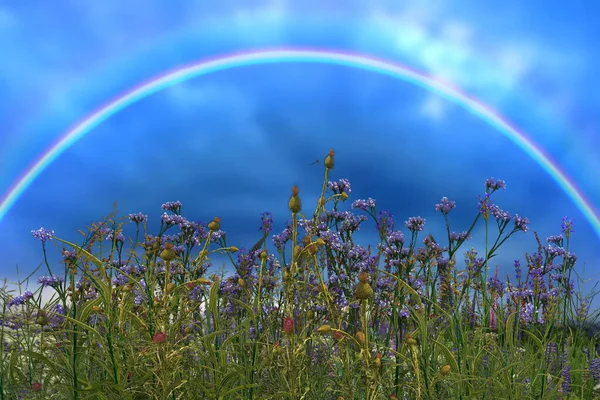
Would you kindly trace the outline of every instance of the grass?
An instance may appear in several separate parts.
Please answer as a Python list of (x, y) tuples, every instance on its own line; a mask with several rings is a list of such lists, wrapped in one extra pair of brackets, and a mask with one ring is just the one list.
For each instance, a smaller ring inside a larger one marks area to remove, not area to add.
[[(298, 187), (294, 187), (288, 205), (292, 217), (284, 231), (269, 238), (273, 224), (270, 213), (261, 215), (262, 235), (249, 251), (228, 244), (219, 217), (207, 224), (195, 223), (182, 216), (180, 202), (165, 202), (159, 231), (152, 235), (147, 228), (147, 216), (137, 213), (118, 219), (115, 214), (81, 232), (84, 240), (79, 245), (57, 238), (45, 228), (31, 233), (41, 241), (48, 275), (38, 279), (39, 289), (16, 296), (2, 288), (2, 329), (0, 333), (0, 399), (537, 399), (592, 399), (600, 377), (596, 335), (591, 332), (598, 314), (588, 312), (592, 296), (573, 292), (572, 280), (577, 257), (568, 251), (573, 221), (564, 219), (561, 235), (549, 237), (545, 246), (536, 235), (538, 249), (514, 265), (516, 278), (502, 280), (489, 263), (508, 239), (528, 232), (527, 218), (509, 215), (492, 202), (493, 193), (506, 187), (502, 181), (489, 179), (468, 231), (452, 232), (449, 217), (455, 203), (444, 197), (436, 207), (446, 222), (447, 234), (439, 243), (432, 235), (423, 236), (424, 218), (409, 218), (400, 231), (387, 211), (377, 212), (375, 199), (349, 201), (351, 187), (347, 180), (329, 181), (336, 155), (331, 150), (325, 159), (322, 193), (313, 213), (304, 216)], [(366, 248), (353, 242), (353, 234), (370, 218), (375, 222), (381, 243)], [(465, 246), (476, 224), (485, 224), (485, 251), (480, 253)], [(47, 243), (61, 245), (64, 265), (57, 276), (47, 261)], [(231, 274), (209, 272), (211, 256), (219, 253), (229, 257)], [(124, 238), (125, 224), (136, 227), (134, 237)], [(42, 290), (54, 292), (51, 301), (42, 303)]]

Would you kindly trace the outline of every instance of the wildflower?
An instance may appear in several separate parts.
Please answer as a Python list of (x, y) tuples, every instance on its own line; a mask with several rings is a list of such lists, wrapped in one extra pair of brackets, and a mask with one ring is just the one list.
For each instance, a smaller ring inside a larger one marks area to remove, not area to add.
[(424, 218), (417, 216), (419, 217), (410, 217), (406, 222), (405, 220), (405, 225), (411, 232), (422, 231), (426, 221)]
[(323, 334), (328, 333), (331, 331), (331, 326), (327, 324), (325, 324), (321, 326), (317, 329), (317, 333), (318, 332)]
[(294, 330), (294, 322), (292, 318), (288, 316), (288, 317), (285, 318), (283, 325), (283, 329), (286, 334), (292, 334)]
[(517, 214), (516, 213), (514, 220), (515, 229), (518, 230), (522, 230), (520, 231), (527, 232), (528, 230), (528, 226), (526, 225), (530, 223), (529, 218), (525, 217), (521, 217)]
[(261, 225), (260, 230), (264, 233), (262, 234), (267, 235), (271, 232), (273, 225), (273, 218), (271, 213), (269, 212), (265, 212), (261, 214)]
[(437, 204), (436, 203), (435, 210), (443, 213), (444, 214), (448, 214), (451, 210), (455, 208), (456, 204), (454, 201), (450, 201), (447, 197), (442, 197), (441, 202)]
[(41, 391), (43, 386), (42, 383), (38, 382), (33, 382), (31, 387), (33, 392), (37, 392)]
[(364, 200), (360, 199), (356, 200), (352, 203), (351, 208), (355, 209), (359, 209), (365, 211), (369, 211), (370, 209), (374, 209), (376, 206), (376, 201), (370, 197), (366, 200)]
[(292, 188), (292, 195), (289, 200), (288, 205), (289, 210), (294, 214), (296, 214), (301, 211), (301, 201), (298, 195), (300, 190), (298, 188), (295, 184)]
[(327, 185), (329, 189), (330, 190), (335, 194), (341, 194), (345, 192), (346, 194), (350, 194), (351, 192), (351, 185), (348, 179), (347, 179), (341, 178), (343, 179), (340, 179), (336, 182), (328, 181)]
[(571, 393), (571, 370), (570, 365), (568, 365), (565, 361), (565, 364), (561, 372), (561, 376), (563, 380), (561, 387), (563, 393)]
[(590, 361), (589, 368), (591, 374), (594, 380), (594, 383), (598, 383), (600, 379), (600, 360), (596, 357)]
[(364, 300), (369, 299), (373, 297), (374, 292), (372, 288), (368, 282), (368, 274), (364, 271), (358, 274), (359, 283), (357, 285), (355, 292), (355, 297), (360, 300)]
[(467, 240), (471, 238), (470, 234), (466, 231), (464, 231), (459, 233), (453, 232), (450, 233), (450, 240), (455, 241), (459, 241), (459, 242)]
[(33, 298), (33, 293), (29, 291), (25, 291), (22, 295), (17, 296), (9, 301), (8, 306), (10, 307), (14, 305), (21, 305), (25, 304), (28, 300)]
[(156, 332), (153, 337), (153, 342), (158, 344), (162, 343), (166, 340), (167, 336), (165, 332), (159, 331), (160, 332)]
[(129, 214), (128, 217), (130, 222), (138, 224), (144, 222), (146, 222), (148, 217), (140, 212), (133, 214)]
[(569, 238), (574, 231), (573, 230), (573, 220), (565, 215), (562, 220), (561, 228), (562, 232), (567, 239)]
[(48, 286), (53, 287), (65, 281), (64, 280), (64, 279), (54, 276), (43, 276), (39, 278), (38, 277), (37, 283), (43, 285), (41, 286), (46, 287)]
[(36, 230), (32, 230), (31, 233), (33, 237), (44, 242), (54, 237), (54, 231), (52, 230), (48, 230), (42, 227), (40, 229)]
[(492, 178), (488, 178), (485, 182), (486, 192), (490, 190), (493, 192), (499, 189), (505, 189), (506, 187), (505, 181), (501, 180), (496, 180)]
[(180, 210), (182, 205), (180, 201), (175, 201), (173, 202), (167, 202), (161, 205), (161, 209), (166, 211), (170, 211), (175, 213), (179, 213)]

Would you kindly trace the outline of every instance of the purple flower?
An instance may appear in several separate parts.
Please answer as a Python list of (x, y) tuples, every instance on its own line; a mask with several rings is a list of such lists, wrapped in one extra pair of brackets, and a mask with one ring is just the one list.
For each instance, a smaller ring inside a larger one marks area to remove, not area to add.
[(423, 218), (419, 216), (415, 217), (410, 217), (406, 222), (405, 220), (405, 225), (411, 232), (422, 231), (426, 222), (427, 221)]
[(446, 197), (442, 197), (441, 202), (437, 204), (436, 203), (435, 210), (444, 213), (442, 214), (447, 214), (453, 209), (454, 209), (456, 204), (455, 201), (451, 201)]
[(388, 234), (387, 241), (390, 246), (395, 246), (399, 249), (404, 243), (405, 239), (404, 234), (400, 231), (395, 231)]
[(176, 225), (180, 224), (187, 220), (184, 219), (184, 218), (179, 215), (173, 215), (167, 214), (165, 211), (161, 217), (161, 219), (167, 226)]
[(570, 365), (568, 365), (566, 361), (565, 359), (565, 363), (561, 373), (563, 380), (561, 388), (563, 393), (567, 393), (565, 394), (571, 393), (571, 370)]
[(499, 189), (505, 189), (506, 187), (505, 181), (501, 180), (496, 180), (492, 177), (493, 178), (488, 178), (485, 182), (486, 192), (490, 190), (493, 192)]
[(262, 234), (267, 235), (271, 232), (273, 225), (273, 218), (271, 213), (269, 212), (265, 212), (261, 214), (261, 225), (260, 230), (264, 233)]
[(288, 222), (288, 224), (281, 234), (277, 235), (273, 235), (272, 239), (274, 244), (278, 251), (282, 251), (285, 245), (291, 238), (291, 228), (289, 224)]
[(522, 230), (523, 232), (527, 232), (528, 228), (527, 224), (531, 223), (527, 217), (521, 217), (517, 214), (516, 214), (514, 219), (515, 229), (518, 230)]
[(462, 241), (467, 240), (471, 238), (470, 234), (466, 231), (464, 231), (459, 233), (453, 232), (450, 233), (450, 240), (453, 241)]
[(379, 212), (376, 225), (380, 235), (385, 235), (389, 232), (391, 232), (394, 228), (393, 215), (389, 211), (385, 210)]
[(486, 192), (483, 199), (480, 196), (478, 203), (479, 213), (487, 220), (489, 216), (491, 210), (492, 204), (490, 197), (490, 193)]
[(133, 214), (129, 214), (129, 216), (128, 217), (130, 222), (138, 224), (147, 221), (148, 217), (140, 212)]
[(46, 287), (48, 286), (52, 287), (61, 283), (64, 281), (62, 278), (54, 276), (43, 276), (39, 278), (38, 277), (37, 283), (43, 285), (41, 286)]
[(42, 227), (40, 229), (36, 230), (32, 230), (31, 233), (33, 237), (42, 241), (43, 242), (47, 241), (48, 239), (52, 239), (54, 236), (54, 231), (52, 230), (48, 230)]
[(178, 213), (180, 210), (182, 205), (180, 201), (175, 201), (173, 202), (167, 202), (161, 205), (161, 209), (166, 211), (170, 211), (176, 213)]
[(561, 228), (562, 232), (567, 239), (569, 238), (574, 231), (573, 228), (573, 220), (565, 215), (562, 220)]
[(594, 383), (597, 383), (600, 379), (600, 361), (597, 356), (596, 358), (592, 359), (590, 362), (589, 366), (590, 372), (594, 380)]
[(554, 236), (553, 234), (553, 236), (549, 236), (546, 240), (548, 243), (553, 244), (559, 247), (562, 247), (563, 240), (563, 236), (561, 235)]
[(11, 307), (14, 305), (22, 305), (26, 303), (29, 299), (33, 298), (33, 293), (29, 291), (25, 291), (22, 295), (17, 296), (9, 301), (8, 306)]
[(359, 199), (354, 201), (351, 206), (354, 209), (359, 209), (364, 211), (368, 211), (376, 207), (376, 200), (369, 197), (367, 200)]
[(517, 259), (515, 260), (514, 261), (514, 265), (516, 276), (517, 281), (520, 281), (522, 272), (520, 262), (521, 261)]
[(352, 193), (351, 192), (351, 187), (350, 182), (346, 179), (340, 179), (336, 182), (329, 181), (327, 184), (328, 188), (336, 194), (342, 194), (340, 193), (345, 192), (348, 194)]

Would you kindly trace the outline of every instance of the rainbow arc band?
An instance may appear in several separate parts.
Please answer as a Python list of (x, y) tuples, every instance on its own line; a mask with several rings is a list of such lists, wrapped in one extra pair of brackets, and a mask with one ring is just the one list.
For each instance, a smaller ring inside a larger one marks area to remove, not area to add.
[(61, 135), (16, 181), (2, 197), (0, 205), (0, 222), (19, 198), (46, 167), (78, 140), (82, 138), (100, 124), (118, 112), (144, 98), (162, 90), (192, 78), (224, 70), (254, 65), (284, 63), (317, 63), (344, 66), (369, 71), (411, 83), (443, 97), (467, 110), (498, 130), (520, 148), (546, 171), (580, 210), (592, 227), (600, 240), (600, 217), (582, 193), (560, 168), (530, 139), (487, 106), (463, 93), (452, 85), (397, 64), (363, 55), (334, 50), (296, 49), (285, 48), (283, 49), (263, 49), (240, 53), (236, 53), (199, 61), (176, 69), (154, 78), (120, 95), (84, 118), (68, 131)]

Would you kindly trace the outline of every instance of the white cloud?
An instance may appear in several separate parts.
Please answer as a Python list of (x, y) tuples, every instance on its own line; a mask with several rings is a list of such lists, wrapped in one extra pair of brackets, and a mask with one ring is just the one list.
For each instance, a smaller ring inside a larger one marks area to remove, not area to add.
[(432, 94), (428, 94), (425, 101), (420, 105), (419, 110), (421, 114), (433, 120), (438, 121), (442, 119), (447, 115), (448, 105), (446, 104), (446, 100), (437, 95)]

